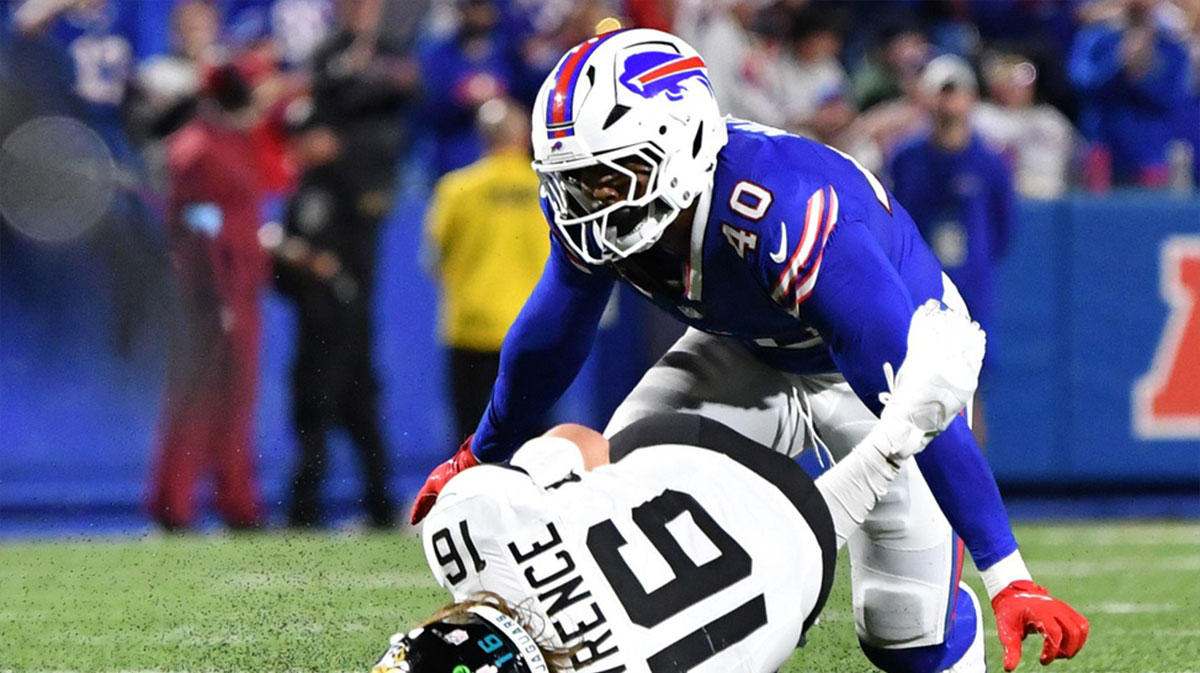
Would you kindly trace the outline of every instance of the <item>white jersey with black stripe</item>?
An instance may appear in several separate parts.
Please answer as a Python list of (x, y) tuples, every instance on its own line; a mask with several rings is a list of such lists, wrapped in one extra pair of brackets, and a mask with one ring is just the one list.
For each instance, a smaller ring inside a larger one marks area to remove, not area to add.
[(798, 644), (806, 619), (818, 604), (824, 571), (821, 544), (796, 505), (776, 486), (750, 468), (717, 451), (681, 445), (662, 445), (637, 449), (617, 463), (585, 473), (575, 447), (536, 439), (514, 456), (513, 463), (530, 469), (485, 465), (462, 472), (447, 484), (421, 530), (425, 553), (437, 580), (459, 600), (481, 591), (492, 591), (530, 611), (543, 638), (557, 646), (577, 646), (574, 668), (585, 671), (767, 673), (775, 672)]

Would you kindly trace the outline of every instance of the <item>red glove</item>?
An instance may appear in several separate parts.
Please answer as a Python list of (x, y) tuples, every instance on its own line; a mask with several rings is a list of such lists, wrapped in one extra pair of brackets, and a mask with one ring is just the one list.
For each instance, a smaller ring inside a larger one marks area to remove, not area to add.
[(414, 526), (421, 521), (427, 515), (434, 505), (441, 490), (448, 481), (461, 471), (479, 464), (478, 460), (471, 451), (471, 446), (473, 435), (471, 435), (463, 443), (457, 452), (451, 458), (434, 469), (419, 492), (415, 500), (411, 515), (411, 522)]
[(1048, 665), (1057, 658), (1071, 658), (1081, 649), (1087, 640), (1089, 629), (1088, 620), (1064, 602), (1050, 596), (1046, 589), (1028, 580), (1019, 580), (1011, 583), (991, 600), (996, 617), (998, 635), (1004, 650), (1003, 664), (1005, 671), (1013, 671), (1020, 663), (1022, 642), (1026, 635), (1036, 633), (1042, 634), (1044, 641), (1040, 660), (1043, 665)]

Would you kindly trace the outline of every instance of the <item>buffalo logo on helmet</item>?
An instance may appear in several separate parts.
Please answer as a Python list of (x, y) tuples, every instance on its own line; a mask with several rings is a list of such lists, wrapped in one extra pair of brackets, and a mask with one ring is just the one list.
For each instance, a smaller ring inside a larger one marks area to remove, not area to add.
[(665, 93), (670, 100), (680, 100), (684, 92), (683, 83), (692, 78), (698, 78), (711, 92), (711, 85), (706, 74), (704, 61), (698, 56), (685, 56), (680, 54), (667, 52), (640, 52), (629, 56), (624, 62), (624, 71), (618, 79), (626, 88), (643, 97), (649, 99)]

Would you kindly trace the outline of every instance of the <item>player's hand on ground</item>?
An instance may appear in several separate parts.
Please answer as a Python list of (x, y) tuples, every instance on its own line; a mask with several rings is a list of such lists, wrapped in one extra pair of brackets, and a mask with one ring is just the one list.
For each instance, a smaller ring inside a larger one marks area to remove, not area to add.
[(411, 524), (416, 525), (427, 515), (434, 505), (441, 490), (450, 479), (461, 471), (479, 464), (478, 460), (471, 451), (473, 435), (465, 440), (457, 452), (451, 458), (434, 469), (419, 492), (415, 500), (411, 515)]
[(882, 420), (894, 423), (910, 423), (927, 436), (934, 436), (944, 430), (974, 395), (986, 346), (986, 336), (980, 326), (963, 313), (943, 306), (939, 301), (931, 299), (916, 310), (910, 323), (905, 360), (892, 380), (890, 367), (885, 364), (885, 373), (889, 378), (890, 395), (886, 397)]
[(1048, 591), (1029, 580), (1020, 580), (1011, 583), (991, 600), (996, 617), (998, 635), (1004, 650), (1003, 664), (1005, 671), (1012, 671), (1018, 666), (1021, 656), (1022, 642), (1026, 635), (1040, 633), (1043, 637), (1043, 646), (1039, 662), (1046, 666), (1056, 659), (1073, 657), (1083, 646), (1087, 639), (1089, 630), (1088, 620), (1064, 602), (1049, 595)]

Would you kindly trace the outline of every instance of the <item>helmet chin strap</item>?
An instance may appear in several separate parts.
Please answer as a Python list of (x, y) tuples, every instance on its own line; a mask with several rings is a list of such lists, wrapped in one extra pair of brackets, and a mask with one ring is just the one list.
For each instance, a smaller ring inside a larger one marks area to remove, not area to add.
[(530, 634), (514, 619), (494, 608), (486, 605), (476, 605), (469, 608), (470, 612), (489, 622), (503, 633), (511, 641), (514, 648), (525, 663), (531, 673), (549, 673), (549, 667), (535, 638)]

